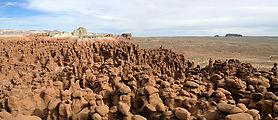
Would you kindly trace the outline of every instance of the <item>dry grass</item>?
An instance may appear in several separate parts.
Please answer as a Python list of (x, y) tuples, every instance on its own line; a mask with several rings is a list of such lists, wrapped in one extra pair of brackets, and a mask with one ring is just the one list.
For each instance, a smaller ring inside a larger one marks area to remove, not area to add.
[(252, 65), (260, 70), (268, 70), (272, 68), (274, 62), (278, 62), (278, 59), (271, 59), (271, 56), (278, 56), (278, 37), (137, 37), (131, 42), (137, 44), (142, 48), (158, 48), (162, 45), (165, 48), (171, 49), (176, 52), (184, 54), (187, 58), (189, 60), (193, 61), (197, 64), (203, 66), (207, 64), (209, 58), (218, 59), (238, 59), (241, 61), (251, 63)]

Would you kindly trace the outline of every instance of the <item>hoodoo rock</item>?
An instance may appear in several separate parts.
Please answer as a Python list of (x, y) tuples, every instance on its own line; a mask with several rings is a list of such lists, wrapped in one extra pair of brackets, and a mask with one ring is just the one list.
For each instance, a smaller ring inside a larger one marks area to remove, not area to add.
[[(136, 45), (128, 42), (122, 41), (123, 37), (129, 38), (132, 34), (126, 34), (118, 37), (122, 40), (108, 40), (80, 41), (70, 38), (57, 38), (37, 37), (19, 38), (12, 40), (8, 40), (0, 37), (0, 119), (24, 119), (63, 120), (84, 120), (88, 119), (97, 120), (174, 120), (244, 120), (256, 120), (265, 119), (270, 120), (278, 118), (278, 74), (277, 63), (270, 71), (259, 71), (253, 67), (248, 63), (242, 63), (238, 60), (231, 59), (224, 61), (220, 60), (208, 61), (208, 65), (202, 68), (194, 65), (194, 63), (186, 60), (185, 56), (175, 53), (170, 50), (162, 48), (156, 49), (141, 49)], [(73, 33), (79, 36), (86, 35), (87, 31), (82, 28), (80, 28)], [(117, 36), (108, 35), (108, 36), (117, 38)]]

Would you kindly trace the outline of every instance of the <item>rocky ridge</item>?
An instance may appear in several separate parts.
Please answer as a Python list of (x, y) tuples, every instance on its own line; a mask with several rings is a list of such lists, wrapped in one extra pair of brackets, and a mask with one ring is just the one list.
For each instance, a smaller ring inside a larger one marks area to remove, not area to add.
[(203, 68), (191, 62), (187, 61), (184, 56), (163, 48), (146, 50), (130, 43), (121, 41), (80, 41), (58, 38), (60, 40), (35, 37), (36, 38), (12, 40), (0, 39), (0, 104), (0, 118), (5, 119), (25, 119), (64, 120), (62, 119), (83, 120), (89, 119), (96, 120), (118, 119), (127, 120), (155, 120), (159, 119), (164, 120), (216, 120), (220, 119), (231, 120), (243, 119), (241, 120), (278, 119), (278, 101), (277, 92), (278, 84), (277, 65), (276, 63), (271, 71), (259, 71), (253, 68), (251, 64), (241, 62), (233, 59), (224, 61), (216, 60), (214, 62), (210, 60), (207, 66)]

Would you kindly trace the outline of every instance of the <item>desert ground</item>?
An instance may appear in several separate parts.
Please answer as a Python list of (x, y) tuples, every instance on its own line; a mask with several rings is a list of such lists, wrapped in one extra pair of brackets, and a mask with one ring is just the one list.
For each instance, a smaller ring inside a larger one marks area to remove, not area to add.
[(207, 65), (210, 58), (215, 59), (223, 59), (221, 60), (230, 59), (238, 59), (243, 62), (251, 63), (253, 66), (259, 70), (268, 70), (273, 67), (273, 63), (278, 62), (278, 37), (134, 37), (134, 40), (130, 42), (137, 44), (142, 48), (150, 49), (154, 48), (158, 48), (161, 46), (172, 50), (175, 52), (185, 55), (188, 60), (192, 61), (196, 64), (203, 66)]

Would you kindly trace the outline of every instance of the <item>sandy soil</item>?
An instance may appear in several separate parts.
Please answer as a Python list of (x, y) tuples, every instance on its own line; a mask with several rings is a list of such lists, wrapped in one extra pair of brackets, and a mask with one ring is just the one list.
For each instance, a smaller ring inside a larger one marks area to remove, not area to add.
[(269, 70), (273, 65), (273, 63), (278, 62), (278, 57), (277, 59), (278, 51), (278, 37), (137, 37), (131, 42), (137, 44), (142, 48), (158, 48), (161, 46), (171, 49), (175, 52), (181, 53), (185, 55), (187, 59), (192, 61), (202, 66), (206, 65), (209, 58), (216, 59), (232, 59), (230, 58), (238, 59), (241, 61), (251, 63), (255, 67), (261, 70)]

